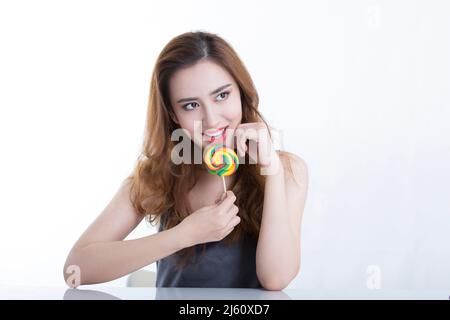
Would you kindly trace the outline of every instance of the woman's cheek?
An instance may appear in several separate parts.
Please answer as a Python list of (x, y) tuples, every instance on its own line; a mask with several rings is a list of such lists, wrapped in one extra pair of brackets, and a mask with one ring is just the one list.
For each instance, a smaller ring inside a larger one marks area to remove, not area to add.
[(199, 126), (199, 122), (197, 118), (196, 120), (196, 117), (192, 117), (189, 115), (184, 115), (182, 119), (182, 121), (180, 121), (180, 126), (192, 136), (194, 135), (196, 125), (197, 126)]
[(240, 121), (242, 114), (242, 109), (240, 99), (236, 99), (238, 100), (230, 101), (231, 102), (227, 109), (228, 110), (227, 117), (229, 119), (234, 123), (236, 123)]

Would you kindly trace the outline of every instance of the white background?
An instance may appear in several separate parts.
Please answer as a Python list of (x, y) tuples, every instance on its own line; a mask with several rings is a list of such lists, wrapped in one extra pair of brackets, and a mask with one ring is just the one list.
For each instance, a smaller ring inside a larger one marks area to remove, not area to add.
[[(289, 287), (352, 290), (443, 290), (450, 289), (450, 169), (450, 127), (450, 40), (449, 3), (444, 1), (257, 1), (0, 1), (0, 215), (0, 285), (63, 285), (62, 268), (70, 247), (84, 230), (104, 208), (134, 166), (142, 140), (151, 72), (157, 56), (165, 44), (176, 35), (187, 31), (204, 30), (219, 34), (234, 47), (250, 71), (261, 98), (260, 109), (271, 125), (282, 131), (285, 149), (304, 158), (309, 166), (310, 184), (302, 232), (302, 271)], [(128, 238), (136, 238), (156, 232), (143, 222)], [(106, 284), (125, 286), (125, 277)]]

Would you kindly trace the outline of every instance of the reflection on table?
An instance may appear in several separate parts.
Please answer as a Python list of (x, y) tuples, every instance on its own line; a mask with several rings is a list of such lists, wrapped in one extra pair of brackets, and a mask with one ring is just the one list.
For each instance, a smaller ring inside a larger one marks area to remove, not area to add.
[(133, 299), (178, 300), (291, 300), (290, 296), (286, 293), (282, 291), (270, 291), (259, 289), (229, 288), (104, 288), (103, 290), (81, 289), (67, 289), (63, 297), (64, 300), (107, 300)]

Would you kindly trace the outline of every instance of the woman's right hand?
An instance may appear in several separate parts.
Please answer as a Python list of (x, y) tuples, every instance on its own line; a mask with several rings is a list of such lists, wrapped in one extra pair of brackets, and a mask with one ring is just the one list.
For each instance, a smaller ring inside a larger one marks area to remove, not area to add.
[(203, 243), (221, 240), (231, 233), (236, 225), (240, 223), (240, 218), (237, 214), (239, 210), (237, 206), (233, 203), (236, 201), (236, 197), (232, 191), (227, 191), (226, 194), (223, 194), (222, 199), (218, 204), (202, 207), (185, 218), (180, 224), (180, 232), (183, 232), (186, 237), (186, 247)]

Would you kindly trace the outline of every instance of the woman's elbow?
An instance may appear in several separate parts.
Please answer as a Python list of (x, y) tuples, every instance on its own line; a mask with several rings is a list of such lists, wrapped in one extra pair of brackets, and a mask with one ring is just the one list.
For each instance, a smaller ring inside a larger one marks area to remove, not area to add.
[(261, 282), (262, 287), (266, 290), (273, 291), (280, 291), (286, 288), (289, 283), (275, 278), (272, 278)]
[(280, 276), (275, 275), (267, 278), (268, 279), (260, 279), (260, 282), (263, 288), (270, 291), (280, 291), (285, 289), (298, 274), (300, 270), (298, 266), (296, 273), (286, 277)]
[(73, 252), (71, 252), (67, 258), (64, 265), (63, 270), (63, 275), (64, 281), (69, 287), (74, 288), (75, 288), (82, 284), (81, 281), (81, 269), (80, 265), (75, 257)]

